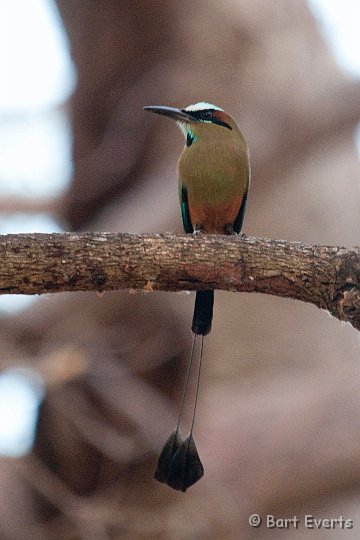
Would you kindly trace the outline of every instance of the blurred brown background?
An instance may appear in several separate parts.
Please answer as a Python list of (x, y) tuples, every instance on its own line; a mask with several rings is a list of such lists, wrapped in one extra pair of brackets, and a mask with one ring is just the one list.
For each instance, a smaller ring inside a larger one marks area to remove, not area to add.
[[(175, 492), (152, 480), (158, 452), (174, 424), (190, 344), (193, 295), (164, 293), (132, 294), (126, 291), (112, 294), (64, 294), (41, 298), (25, 313), (1, 320), (2, 357), (37, 368), (47, 381), (47, 392), (41, 410), (34, 452), (20, 459), (3, 458), (0, 462), (0, 537), (6, 539), (182, 539), (293, 538), (358, 538), (360, 527), (360, 344), (358, 332), (311, 306), (288, 300), (252, 294), (216, 293), (213, 331), (206, 341), (204, 366), (196, 428), (197, 447), (205, 467), (205, 477), (185, 494)], [(182, 231), (177, 195), (176, 162), (184, 142), (174, 124), (143, 112), (143, 105), (184, 106), (204, 100), (222, 107), (236, 118), (247, 139), (251, 151), (252, 182), (243, 232), (252, 235), (337, 245), (359, 245), (360, 209), (359, 159), (353, 134), (360, 117), (360, 83), (341, 73), (305, 1), (300, 0), (176, 1), (56, 0), (67, 33), (78, 76), (77, 88), (68, 105), (72, 121), (74, 174), (69, 189), (54, 210), (66, 230), (141, 232)], [(275, 531), (249, 527), (248, 518), (253, 513), (300, 518), (299, 530)], [(308, 513), (320, 518), (345, 516), (354, 520), (354, 530), (306, 531), (302, 517)]]

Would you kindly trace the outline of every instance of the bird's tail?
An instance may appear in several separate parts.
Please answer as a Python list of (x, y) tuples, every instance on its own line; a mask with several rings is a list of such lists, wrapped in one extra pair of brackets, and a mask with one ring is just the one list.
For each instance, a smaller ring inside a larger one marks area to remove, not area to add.
[(213, 316), (214, 290), (204, 290), (202, 291), (197, 291), (196, 296), (193, 319), (192, 324), (192, 331), (197, 335), (207, 335), (211, 330), (212, 320)]

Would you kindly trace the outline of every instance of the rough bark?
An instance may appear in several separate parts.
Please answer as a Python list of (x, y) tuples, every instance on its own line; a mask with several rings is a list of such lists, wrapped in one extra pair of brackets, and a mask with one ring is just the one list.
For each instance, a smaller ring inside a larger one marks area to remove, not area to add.
[(0, 294), (38, 294), (71, 291), (109, 291), (123, 289), (138, 289), (150, 292), (154, 290), (170, 291), (191, 290), (211, 288), (231, 291), (258, 292), (296, 299), (311, 303), (326, 310), (339, 319), (350, 323), (360, 331), (360, 247), (351, 248), (309, 245), (301, 243), (248, 237), (206, 236), (198, 237), (168, 234), (68, 233), (3, 235), (0, 239)]

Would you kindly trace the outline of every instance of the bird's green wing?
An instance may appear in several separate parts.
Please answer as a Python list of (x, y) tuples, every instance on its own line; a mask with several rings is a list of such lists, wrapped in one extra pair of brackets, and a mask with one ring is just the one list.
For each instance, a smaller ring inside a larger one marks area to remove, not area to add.
[(247, 200), (247, 196), (248, 192), (246, 191), (243, 197), (241, 206), (238, 214), (233, 225), (233, 228), (234, 232), (239, 233), (241, 230), (243, 223), (246, 207)]
[(240, 209), (238, 214), (233, 225), (233, 228), (234, 232), (238, 233), (241, 231), (243, 223), (246, 207), (247, 202), (248, 190), (250, 182), (250, 175), (251, 175), (249, 166), (247, 163), (245, 178), (245, 190), (242, 201)]
[(188, 196), (186, 188), (182, 183), (183, 182), (179, 181), (179, 195), (181, 208), (181, 212), (183, 224), (184, 231), (187, 233), (193, 233), (193, 227), (191, 222), (188, 204)]

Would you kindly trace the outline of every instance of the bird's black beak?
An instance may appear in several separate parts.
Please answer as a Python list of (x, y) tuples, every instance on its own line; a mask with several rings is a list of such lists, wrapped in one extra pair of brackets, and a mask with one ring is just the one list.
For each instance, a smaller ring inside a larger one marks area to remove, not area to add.
[(194, 118), (185, 110), (171, 107), (163, 106), (144, 106), (144, 110), (148, 111), (168, 117), (181, 122), (193, 122)]

